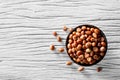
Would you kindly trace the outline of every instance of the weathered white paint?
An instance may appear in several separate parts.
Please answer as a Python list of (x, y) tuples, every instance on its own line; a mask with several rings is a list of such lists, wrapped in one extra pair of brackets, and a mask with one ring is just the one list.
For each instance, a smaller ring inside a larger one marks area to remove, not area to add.
[[(0, 80), (119, 80), (120, 78), (120, 33), (120, 1), (118, 0), (0, 0), (0, 62)], [(76, 26), (83, 24), (90, 24), (98, 26), (101, 30), (103, 30), (107, 37), (109, 45), (107, 54), (104, 59), (98, 64), (94, 66), (88, 67), (86, 67), (85, 71), (81, 72), (77, 72), (78, 65), (74, 64), (71, 66), (66, 66), (65, 63), (69, 58), (65, 52), (62, 54), (58, 54), (55, 50), (55, 52), (50, 51), (49, 49), (49, 45), (54, 43), (55, 44), (57, 48), (66, 46), (65, 45), (65, 40), (68, 33), (62, 31), (63, 24), (73, 28)], [(57, 31), (59, 35), (63, 37), (63, 42), (61, 43), (57, 42), (57, 41), (54, 36), (51, 35), (52, 31)], [(96, 67), (99, 66), (104, 67), (102, 72), (98, 73), (96, 71)]]

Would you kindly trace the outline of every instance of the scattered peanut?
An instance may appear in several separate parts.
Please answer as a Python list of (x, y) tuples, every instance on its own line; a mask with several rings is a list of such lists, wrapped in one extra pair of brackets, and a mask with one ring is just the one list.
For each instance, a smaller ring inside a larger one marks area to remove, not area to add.
[(83, 71), (84, 69), (84, 67), (80, 66), (78, 69), (78, 71)]
[(63, 28), (64, 31), (67, 31), (67, 27), (65, 25)]
[(57, 36), (57, 32), (53, 31), (55, 32), (51, 33), (55, 36)]
[(58, 51), (60, 52), (64, 52), (64, 48), (59, 48)]
[(54, 50), (55, 48), (53, 44), (51, 45), (50, 46), (50, 50)]
[(67, 65), (71, 65), (73, 63), (71, 61), (67, 61), (66, 64)]
[(97, 73), (98, 72), (102, 71), (102, 67), (98, 67), (97, 69)]
[(62, 40), (60, 36), (57, 36), (57, 41), (59, 42), (63, 41)]

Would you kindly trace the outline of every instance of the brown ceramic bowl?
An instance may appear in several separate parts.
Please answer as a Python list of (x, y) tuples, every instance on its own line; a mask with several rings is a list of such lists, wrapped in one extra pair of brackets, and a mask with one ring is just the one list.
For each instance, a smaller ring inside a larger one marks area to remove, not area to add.
[[(97, 27), (92, 25), (84, 24), (86, 25), (82, 25), (75, 27), (77, 28), (74, 28), (72, 32), (69, 33), (66, 39), (66, 49), (67, 53), (73, 62), (74, 61), (76, 64), (84, 66), (89, 66), (94, 65), (101, 61), (104, 57), (106, 54), (108, 45), (106, 37), (102, 30), (101, 30)], [(106, 44), (106, 48), (105, 55), (99, 59), (99, 60), (92, 64), (85, 64), (77, 63), (77, 62), (73, 60), (73, 58), (69, 55), (67, 46), (69, 38), (69, 36), (74, 30), (75, 32), (78, 27), (81, 28), (83, 26), (84, 26), (92, 28), (96, 28), (100, 30), (100, 32), (101, 36), (105, 38), (105, 41), (107, 45)]]

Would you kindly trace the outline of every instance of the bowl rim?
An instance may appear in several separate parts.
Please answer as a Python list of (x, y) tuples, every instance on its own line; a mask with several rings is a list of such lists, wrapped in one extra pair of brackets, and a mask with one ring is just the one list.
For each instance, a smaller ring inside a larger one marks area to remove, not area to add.
[[(74, 28), (73, 31), (71, 31), (67, 36), (65, 46), (66, 44), (66, 51), (71, 60), (75, 63), (82, 66), (91, 66), (96, 64), (103, 60), (103, 59), (105, 56), (107, 52), (108, 46), (108, 44), (107, 39), (105, 35), (101, 29), (93, 25), (87, 24), (82, 24), (84, 25), (80, 25)], [(83, 26), (90, 27), (91, 28), (95, 28), (99, 29), (101, 34), (105, 39), (106, 44), (106, 48), (105, 55), (99, 60), (92, 64), (84, 64), (78, 63), (75, 61), (74, 61), (72, 57), (71, 58), (68, 52), (67, 43), (68, 45), (69, 35), (74, 31), (76, 31), (76, 29), (80, 27), (81, 28)]]

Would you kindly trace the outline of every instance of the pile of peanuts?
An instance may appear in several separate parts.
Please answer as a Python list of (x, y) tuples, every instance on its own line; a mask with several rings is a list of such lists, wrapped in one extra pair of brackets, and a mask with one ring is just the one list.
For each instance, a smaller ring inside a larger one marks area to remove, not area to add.
[[(103, 58), (101, 57), (104, 57), (107, 45), (105, 41), (105, 38), (102, 34), (101, 36), (101, 32), (100, 30), (96, 28), (92, 28), (84, 26), (80, 27), (82, 28), (79, 27), (74, 30), (72, 29), (74, 28), (67, 28), (65, 25), (63, 28), (63, 31), (67, 31), (71, 32), (68, 36), (66, 47), (67, 51), (69, 55), (72, 59), (73, 60), (77, 63), (84, 64), (93, 64), (97, 61), (101, 59)], [(54, 31), (52, 34), (55, 36), (58, 42), (62, 42), (62, 38), (57, 34), (58, 33)], [(50, 46), (50, 50), (52, 50), (52, 51), (56, 49), (54, 44), (53, 44), (51, 45)], [(58, 52), (62, 53), (63, 51), (64, 53), (64, 47), (63, 49), (62, 47), (58, 49)], [(81, 65), (79, 68), (78, 66), (78, 71), (83, 71), (84, 69), (83, 65), (82, 67)], [(72, 61), (68, 61), (67, 60), (66, 65), (72, 65)], [(99, 67), (95, 70), (98, 72), (100, 72), (102, 69), (102, 67)]]
[(79, 64), (88, 65), (90, 65), (95, 64), (95, 63), (100, 61), (104, 56), (106, 52), (107, 44), (105, 40), (105, 36), (104, 38), (103, 34), (101, 34), (101, 30), (98, 29), (98, 28), (86, 26), (80, 26), (82, 27), (78, 27), (69, 34), (67, 41), (67, 51), (69, 55), (72, 59), (75, 62)]

